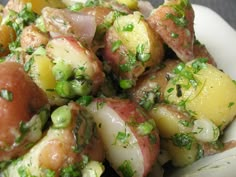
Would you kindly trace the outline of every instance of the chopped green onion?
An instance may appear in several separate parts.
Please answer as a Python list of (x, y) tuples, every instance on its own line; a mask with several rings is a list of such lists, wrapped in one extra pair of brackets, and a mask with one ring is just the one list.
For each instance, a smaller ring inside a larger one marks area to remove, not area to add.
[(87, 95), (91, 92), (92, 88), (92, 84), (91, 81), (87, 80), (76, 80), (77, 79), (70, 81), (70, 82), (72, 86), (73, 91), (76, 95), (83, 96)]
[(79, 100), (78, 98), (76, 102), (83, 106), (87, 106), (88, 105), (92, 102), (93, 98), (92, 96), (83, 96), (79, 98)]
[(67, 8), (69, 9), (69, 10), (74, 12), (78, 12), (79, 11), (83, 8), (84, 8), (84, 7), (83, 3), (79, 2), (77, 2)]
[(132, 87), (133, 86), (133, 82), (134, 81), (130, 80), (124, 79), (126, 80), (120, 80), (119, 84), (122, 89), (128, 89)]
[(118, 40), (112, 43), (112, 52), (114, 52), (119, 49), (119, 47), (122, 45), (122, 41), (120, 40)]
[(133, 31), (134, 27), (134, 25), (132, 24), (128, 24), (124, 26), (122, 30), (123, 31), (129, 32)]
[(125, 160), (118, 168), (118, 172), (119, 170), (123, 175), (125, 177), (133, 177), (135, 174), (137, 172), (132, 169), (132, 165), (130, 161), (129, 160)]
[(142, 135), (144, 136), (149, 134), (154, 130), (156, 125), (155, 124), (154, 120), (150, 119), (150, 120), (144, 122), (138, 125), (137, 130), (138, 128), (138, 134)]
[(73, 72), (73, 70), (71, 66), (72, 65), (67, 64), (63, 62), (59, 62), (55, 64), (52, 69), (52, 72), (54, 76), (57, 81), (67, 80), (68, 79), (72, 76)]

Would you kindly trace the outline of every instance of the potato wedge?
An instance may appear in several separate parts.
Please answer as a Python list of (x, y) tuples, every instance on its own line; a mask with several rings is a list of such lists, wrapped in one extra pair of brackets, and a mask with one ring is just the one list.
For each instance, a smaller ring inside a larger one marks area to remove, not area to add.
[(167, 1), (162, 5), (155, 9), (147, 19), (148, 22), (157, 34), (159, 34), (164, 41), (176, 54), (182, 61), (186, 62), (194, 59), (193, 46), (195, 36), (194, 31), (193, 23), (194, 19), (194, 12), (189, 0), (170, 0), (172, 1)]
[(41, 45), (45, 45), (44, 46), (48, 43), (49, 39), (49, 35), (46, 33), (41, 32), (36, 26), (32, 25), (25, 27), (22, 32), (21, 35), (20, 41), (22, 49), (25, 50), (32, 48), (30, 49), (35, 49), (41, 46)]
[(139, 177), (146, 176), (155, 162), (159, 151), (159, 139), (157, 130), (155, 124), (152, 119), (149, 119), (145, 113), (132, 102), (128, 100), (116, 99), (106, 98), (108, 99), (97, 99), (92, 102), (87, 108), (92, 115), (93, 115), (98, 128), (98, 131), (103, 141), (105, 148), (106, 157), (115, 171), (121, 176), (134, 176)]
[(199, 155), (200, 155), (201, 151), (200, 147), (195, 141), (189, 143), (192, 143), (190, 148), (180, 147), (177, 146), (170, 140), (163, 139), (161, 142), (161, 146), (166, 150), (167, 150), (171, 158), (171, 161), (174, 166), (179, 167), (183, 167), (188, 165), (191, 164), (197, 160)]
[[(18, 63), (12, 62), (5, 62), (0, 64), (0, 107), (2, 108), (0, 111), (0, 161), (5, 160), (10, 160), (11, 158), (15, 158), (21, 155), (27, 151), (26, 146), (37, 141), (41, 137), (36, 135), (35, 134), (36, 139), (32, 138), (32, 141), (27, 135), (30, 129), (26, 125), (31, 119), (35, 114), (39, 113), (40, 109), (47, 105), (48, 101), (46, 96), (44, 92), (34, 83), (24, 70), (22, 66)], [(25, 128), (29, 129), (24, 133)], [(41, 132), (35, 131), (36, 134)], [(44, 122), (46, 118), (43, 117)], [(40, 121), (40, 118), (36, 119)]]
[[(21, 176), (19, 171), (24, 171), (26, 175), (33, 176), (47, 176), (50, 174), (54, 174), (54, 176), (63, 176), (64, 173), (72, 177), (71, 173), (81, 173), (84, 166), (89, 164), (89, 161), (95, 161), (102, 162), (104, 159), (104, 151), (102, 143), (100, 139), (96, 134), (96, 128), (92, 125), (94, 125), (93, 118), (81, 107), (74, 103), (60, 107), (55, 110), (56, 111), (63, 108), (62, 114), (56, 115), (58, 117), (65, 119), (69, 119), (68, 125), (62, 128), (54, 128), (58, 123), (54, 123), (49, 129), (43, 138), (28, 151), (28, 153), (23, 156), (14, 163), (10, 164), (2, 173), (4, 177), (9, 177), (14, 176), (16, 177)], [(71, 168), (75, 170), (71, 171), (65, 170)], [(84, 164), (79, 167), (79, 163)], [(86, 155), (88, 159), (85, 158)]]
[(211, 65), (206, 63), (206, 59), (199, 59), (192, 62), (187, 63), (186, 65), (182, 63), (178, 65), (174, 71), (174, 77), (169, 81), (164, 94), (166, 100), (172, 103), (180, 106), (191, 113), (198, 119), (207, 119), (211, 120), (214, 124), (222, 130), (233, 120), (236, 114), (236, 85), (229, 76)]
[(57, 63), (62, 61), (71, 66), (73, 70), (81, 70), (81, 71), (85, 77), (89, 79), (92, 83), (92, 93), (96, 93), (97, 90), (104, 80), (104, 74), (102, 68), (102, 64), (99, 59), (98, 59), (94, 53), (82, 46), (82, 44), (73, 38), (71, 37), (59, 37), (53, 39), (48, 43), (46, 47), (47, 55), (52, 59), (54, 63)]
[(105, 39), (104, 57), (107, 62), (111, 65), (113, 71), (116, 75), (119, 80), (126, 79), (133, 81), (134, 85), (138, 77), (148, 69), (155, 66), (161, 62), (164, 53), (162, 41), (158, 37), (158, 35), (154, 35), (152, 30), (147, 23), (142, 17), (140, 13), (136, 13), (125, 16), (121, 16), (116, 19), (112, 27), (107, 31)]
[(132, 100), (139, 104), (147, 110), (150, 110), (155, 103), (162, 102), (164, 99), (164, 92), (168, 82), (169, 75), (172, 71), (178, 64), (180, 60), (166, 60), (162, 65), (161, 63), (160, 68), (153, 71), (138, 78), (136, 85), (131, 89), (129, 90), (128, 91)]
[(33, 80), (46, 94), (48, 98), (50, 105), (55, 105), (59, 106), (64, 104), (69, 100), (61, 98), (55, 91), (56, 83), (56, 82), (55, 78), (52, 72), (52, 69), (54, 65), (52, 62), (51, 58), (47, 57), (48, 56), (41, 54), (42, 55), (34, 54), (32, 55), (31, 55), (29, 60), (25, 63), (25, 68), (28, 64), (29, 67), (27, 72)]
[(191, 133), (193, 128), (193, 120), (186, 114), (180, 111), (176, 106), (163, 104), (158, 104), (154, 106), (151, 111), (148, 112), (148, 113), (155, 121), (161, 137), (164, 138), (170, 138), (174, 135), (178, 133)]

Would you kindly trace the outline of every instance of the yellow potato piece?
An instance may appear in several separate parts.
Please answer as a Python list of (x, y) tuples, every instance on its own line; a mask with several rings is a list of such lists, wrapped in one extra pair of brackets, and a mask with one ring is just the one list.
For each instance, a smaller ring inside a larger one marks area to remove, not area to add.
[(41, 10), (45, 7), (49, 6), (50, 7), (61, 8), (65, 8), (64, 2), (63, 4), (61, 1), (62, 0), (20, 0), (23, 4), (30, 3), (32, 4), (32, 10), (38, 14), (41, 14)]
[(190, 126), (184, 125), (188, 123), (190, 124), (190, 118), (180, 111), (176, 110), (178, 109), (170, 105), (159, 104), (155, 106), (154, 107), (151, 111), (149, 111), (150, 118), (151, 116), (155, 121), (161, 137), (168, 138), (169, 138), (177, 133), (186, 133), (191, 132), (192, 128)]
[(134, 10), (138, 8), (138, 1), (136, 0), (116, 0), (117, 2), (126, 6), (130, 9)]
[(1, 25), (0, 28), (0, 56), (4, 56), (8, 54), (9, 53), (9, 49), (8, 47), (9, 43), (13, 42), (15, 40), (16, 36), (15, 31), (10, 27), (6, 25)]
[(154, 61), (160, 61), (162, 58), (164, 52), (163, 50), (163, 46), (162, 42), (160, 38), (154, 34), (152, 30), (139, 12), (134, 12), (136, 13), (125, 16), (122, 16), (116, 19), (114, 23), (114, 27), (118, 34), (120, 39), (125, 46), (126, 46), (128, 50), (135, 54), (136, 54), (138, 45), (143, 45), (144, 49), (143, 53), (150, 54), (150, 57), (149, 62)]
[(50, 58), (45, 55), (34, 55), (32, 64), (29, 74), (37, 85), (45, 92), (49, 100), (50, 104), (59, 106), (67, 102), (67, 100), (60, 98), (56, 92), (55, 93), (54, 89), (56, 85), (56, 81), (53, 75), (52, 71), (53, 63), (52, 63)]
[[(165, 91), (165, 98), (170, 102), (175, 104), (179, 104), (185, 102), (186, 111), (190, 111), (194, 113), (197, 119), (208, 119), (212, 121), (217, 126), (223, 129), (226, 125), (232, 121), (236, 114), (236, 85), (229, 76), (211, 65), (207, 64), (207, 67), (202, 69), (197, 73), (193, 75), (199, 82), (197, 88), (191, 87), (189, 89), (181, 88), (182, 96), (177, 97), (177, 90), (176, 85), (180, 84), (181, 85), (187, 84), (187, 80), (183, 78), (175, 83), (169, 80), (167, 87)], [(175, 89), (170, 93), (170, 89)]]
[(34, 59), (33, 63), (31, 67), (30, 74), (37, 85), (45, 91), (49, 93), (51, 93), (51, 91), (50, 92), (46, 90), (50, 90), (54, 89), (56, 84), (56, 81), (52, 73), (52, 70), (53, 64), (51, 61), (51, 59), (44, 55), (36, 55), (32, 58)]
[(198, 156), (199, 148), (197, 143), (193, 142), (190, 149), (186, 149), (185, 147), (179, 147), (173, 144), (171, 140), (167, 140), (165, 138), (161, 143), (161, 144), (165, 150), (167, 150), (171, 158), (172, 164), (177, 167), (183, 167), (188, 165), (192, 163), (197, 160)]

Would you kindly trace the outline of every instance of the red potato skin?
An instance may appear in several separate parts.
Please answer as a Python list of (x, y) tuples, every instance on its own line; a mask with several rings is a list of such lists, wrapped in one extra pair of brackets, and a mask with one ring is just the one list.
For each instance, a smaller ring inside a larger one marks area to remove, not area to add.
[[(195, 37), (194, 32), (193, 21), (194, 23), (194, 13), (193, 9), (191, 5), (188, 5), (184, 10), (185, 17), (188, 22), (186, 27), (182, 27), (175, 24), (173, 20), (166, 17), (167, 14), (173, 14), (174, 16), (178, 16), (177, 15), (175, 11), (171, 6), (173, 4), (179, 4), (181, 0), (174, 0), (172, 1), (168, 1), (163, 5), (159, 7), (155, 10), (153, 12), (147, 19), (148, 22), (157, 34), (159, 34), (166, 44), (175, 51), (175, 52), (180, 59), (185, 62), (190, 61), (194, 58), (193, 48), (194, 38)], [(178, 37), (176, 38), (171, 37), (172, 32), (173, 33), (178, 34)]]
[(103, 55), (105, 59), (108, 63), (111, 66), (112, 70), (118, 78), (119, 79), (128, 79), (136, 81), (136, 80), (145, 70), (145, 68), (146, 66), (140, 62), (137, 61), (131, 70), (132, 71), (126, 72), (120, 70), (120, 65), (127, 63), (128, 59), (128, 57), (124, 55), (128, 53), (128, 52), (127, 48), (122, 44), (117, 51), (113, 52), (112, 51), (112, 42), (119, 40), (119, 37), (117, 33), (113, 27), (112, 27), (106, 32), (105, 39), (105, 44), (106, 44), (103, 51)]
[(120, 117), (122, 119), (127, 123), (135, 136), (142, 152), (142, 153), (144, 160), (144, 172), (143, 176), (147, 176), (156, 160), (159, 153), (160, 146), (160, 142), (159, 135), (157, 129), (154, 129), (151, 133), (152, 135), (156, 137), (156, 142), (152, 144), (148, 136), (143, 136), (138, 134), (138, 131), (136, 126), (132, 126), (131, 123), (138, 124), (143, 123), (149, 119), (148, 117), (138, 105), (133, 102), (129, 100), (119, 99), (118, 98), (114, 99), (110, 98), (105, 98), (107, 99), (99, 99), (96, 101), (101, 102), (99, 101), (104, 102), (116, 112)]
[[(105, 153), (101, 139), (97, 135), (93, 135), (93, 137), (90, 142), (90, 144), (86, 145), (82, 152), (76, 153), (73, 149), (73, 148), (76, 144), (75, 142), (75, 138), (73, 132), (75, 130), (76, 124), (76, 120), (78, 117), (78, 112), (82, 110), (84, 110), (84, 108), (74, 103), (70, 103), (69, 105), (71, 108), (72, 117), (72, 121), (70, 125), (61, 131), (64, 133), (61, 135), (62, 139), (53, 139), (51, 140), (45, 145), (40, 153), (39, 160), (39, 166), (46, 169), (50, 169), (54, 171), (55, 171), (57, 177), (58, 175), (59, 177), (60, 171), (63, 167), (67, 167), (69, 165), (74, 164), (83, 160), (82, 157), (84, 155), (88, 156), (90, 160), (95, 160), (100, 162), (104, 161), (105, 157)], [(80, 136), (83, 137), (84, 130), (83, 127), (85, 126), (83, 121), (78, 131)]]
[(160, 93), (161, 93), (159, 102), (164, 101), (164, 93), (168, 80), (167, 78), (168, 76), (172, 71), (180, 62), (180, 60), (168, 59), (167, 60), (163, 62), (163, 68), (153, 71), (145, 75), (142, 75), (138, 80), (133, 88), (129, 90), (129, 94), (131, 98), (134, 102), (139, 103), (144, 96), (146, 94), (144, 93), (150, 91), (153, 89), (158, 86), (160, 87)]
[[(19, 64), (14, 62), (5, 62), (0, 64), (0, 90), (5, 89), (9, 91), (13, 94), (13, 100), (11, 101), (6, 100), (0, 96), (0, 157), (0, 161), (8, 159), (22, 155), (27, 149), (23, 146), (28, 142), (23, 142), (18, 146), (12, 147), (16, 138), (16, 133), (19, 132), (19, 125), (21, 121), (25, 122), (29, 121), (34, 114), (36, 114), (39, 109), (48, 103), (47, 98), (45, 94), (31, 79), (24, 71), (23, 67)], [(11, 147), (11, 148), (7, 150), (6, 147)]]

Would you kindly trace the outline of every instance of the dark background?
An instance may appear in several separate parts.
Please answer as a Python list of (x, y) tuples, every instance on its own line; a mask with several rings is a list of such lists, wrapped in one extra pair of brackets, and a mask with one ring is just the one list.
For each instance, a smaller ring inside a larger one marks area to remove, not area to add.
[[(189, 0), (192, 2), (190, 3), (196, 4), (203, 5), (208, 7), (215, 11), (220, 15), (235, 29), (236, 29), (236, 0)], [(155, 7), (156, 7), (164, 2), (164, 0), (150, 0)], [(7, 0), (0, 0), (1, 3), (3, 4), (7, 2)]]

